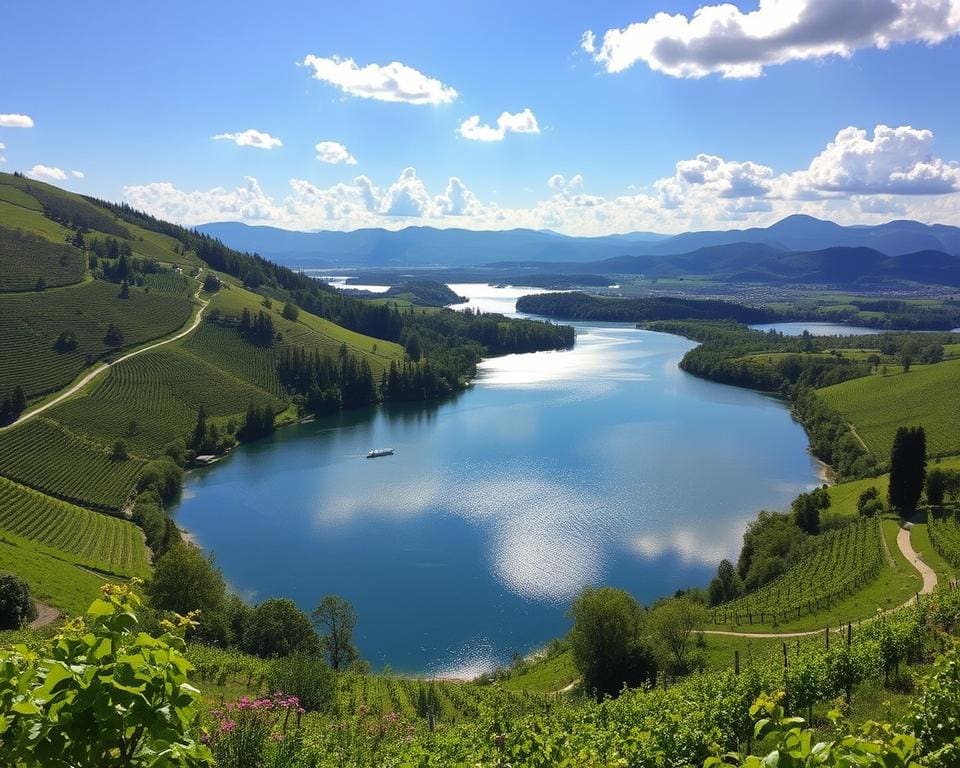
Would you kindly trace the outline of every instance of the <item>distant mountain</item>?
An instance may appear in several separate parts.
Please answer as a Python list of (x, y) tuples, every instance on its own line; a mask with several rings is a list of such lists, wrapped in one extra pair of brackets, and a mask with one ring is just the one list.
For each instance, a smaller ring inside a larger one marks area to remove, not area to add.
[(633, 236), (617, 236), (593, 238), (565, 236), (554, 232), (523, 229), (500, 231), (483, 231), (411, 227), (397, 231), (381, 229), (364, 229), (347, 232), (324, 231), (309, 233), (231, 222), (200, 225), (199, 231), (218, 238), (231, 247), (253, 252), (291, 266), (315, 267), (336, 266), (371, 267), (438, 266), (474, 266), (505, 259), (518, 260), (567, 262), (633, 254), (647, 250), (665, 237), (644, 233)]
[(690, 232), (672, 236), (643, 232), (597, 237), (569, 237), (547, 230), (520, 229), (497, 231), (411, 227), (401, 230), (365, 229), (348, 232), (297, 232), (233, 222), (204, 224), (197, 228), (234, 248), (254, 252), (289, 265), (305, 267), (353, 267), (476, 266), (490, 264), (534, 262), (551, 267), (579, 262), (581, 266), (607, 262), (611, 271), (619, 259), (637, 272), (655, 271), (661, 257), (684, 257), (669, 261), (671, 274), (685, 264), (692, 270), (704, 261), (713, 273), (755, 269), (757, 260), (780, 253), (808, 253), (836, 248), (868, 248), (885, 256), (899, 256), (921, 252), (938, 252), (954, 256), (960, 255), (960, 228), (946, 225), (928, 225), (913, 221), (893, 221), (877, 226), (845, 226), (803, 215), (791, 215), (768, 227), (737, 230)]
[(738, 243), (760, 243), (791, 251), (814, 251), (838, 246), (853, 247), (869, 247), (888, 255), (898, 255), (925, 250), (938, 250), (960, 256), (960, 228), (946, 225), (927, 225), (915, 221), (901, 220), (873, 226), (846, 226), (804, 215), (791, 215), (768, 227), (739, 230), (690, 232), (674, 236), (653, 245), (646, 250), (650, 254), (668, 255), (689, 252), (700, 248)]

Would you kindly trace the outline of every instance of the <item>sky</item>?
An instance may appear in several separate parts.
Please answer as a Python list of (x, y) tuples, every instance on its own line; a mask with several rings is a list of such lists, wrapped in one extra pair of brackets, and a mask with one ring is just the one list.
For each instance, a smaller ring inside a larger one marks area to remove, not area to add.
[(423, 225), (480, 229), (535, 228), (588, 236), (633, 231), (671, 232), (765, 225), (794, 212), (863, 225), (901, 218), (960, 225), (960, 0), (766, 0), (720, 4), (663, 0), (549, 0), (462, 2), (249, 2), (79, 3), (12, 0), (4, 4), (0, 76), (0, 166), (83, 193), (120, 201), (185, 225), (226, 220), (304, 230)]

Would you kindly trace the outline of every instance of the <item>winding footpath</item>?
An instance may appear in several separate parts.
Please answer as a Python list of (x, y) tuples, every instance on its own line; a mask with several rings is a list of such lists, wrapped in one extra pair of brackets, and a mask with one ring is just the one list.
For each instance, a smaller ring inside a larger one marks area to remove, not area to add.
[[(912, 545), (910, 528), (901, 527), (897, 536), (897, 544), (901, 553), (907, 561), (920, 575), (922, 579), (922, 586), (919, 594), (931, 594), (937, 586), (938, 580), (937, 574), (923, 561)], [(778, 633), (758, 633), (717, 630), (703, 630), (703, 634), (762, 639), (785, 638), (794, 638), (822, 634), (823, 629), (816, 630)], [(883, 612), (888, 613), (908, 605), (913, 602), (915, 598), (911, 598), (902, 605)]]
[(0, 431), (12, 429), (22, 424), (77, 393), (98, 376), (113, 367), (133, 357), (181, 339), (193, 332), (199, 325), (209, 301), (200, 299), (199, 295), (202, 283), (194, 297), (200, 302), (199, 310), (191, 323), (185, 328), (174, 335), (127, 353), (113, 361), (103, 364), (91, 371), (75, 384), (64, 391), (53, 399), (23, 414), (14, 422), (4, 427), (0, 427)]

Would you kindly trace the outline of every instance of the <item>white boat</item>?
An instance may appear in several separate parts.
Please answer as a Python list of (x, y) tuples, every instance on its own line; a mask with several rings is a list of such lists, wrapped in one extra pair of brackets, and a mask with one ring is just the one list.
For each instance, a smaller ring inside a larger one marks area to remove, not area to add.
[(366, 458), (376, 458), (385, 456), (389, 456), (394, 454), (394, 449), (375, 449), (368, 452)]

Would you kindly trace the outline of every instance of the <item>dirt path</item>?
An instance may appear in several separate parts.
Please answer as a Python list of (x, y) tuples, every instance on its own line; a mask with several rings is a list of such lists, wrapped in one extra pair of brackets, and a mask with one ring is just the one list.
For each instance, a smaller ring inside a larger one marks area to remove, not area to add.
[[(909, 528), (900, 528), (897, 537), (897, 544), (900, 551), (913, 568), (921, 575), (923, 581), (920, 594), (931, 594), (937, 585), (938, 579), (937, 575), (927, 564), (923, 562), (919, 554), (913, 549)], [(816, 630), (778, 633), (760, 633), (714, 630), (703, 630), (703, 634), (762, 639), (805, 637), (822, 633), (823, 629)], [(910, 598), (903, 605), (883, 612), (888, 613), (911, 604), (915, 598)], [(884, 538), (884, 547), (886, 543)]]
[(60, 616), (60, 612), (51, 606), (35, 601), (35, 605), (37, 610), (37, 618), (30, 622), (29, 627), (32, 629), (38, 629), (50, 624)]
[[(200, 300), (200, 308), (192, 322), (184, 329), (174, 335), (127, 353), (112, 362), (103, 364), (91, 371), (78, 382), (53, 399), (23, 414), (14, 422), (4, 427), (0, 427), (0, 431), (11, 429), (20, 425), (75, 394), (83, 388), (99, 375), (113, 367), (135, 356), (181, 339), (193, 332), (199, 325), (209, 301)], [(199, 299), (200, 287), (194, 297)]]
[(901, 528), (898, 533), (897, 543), (901, 552), (907, 560), (920, 574), (923, 581), (920, 594), (931, 594), (938, 584), (938, 577), (935, 571), (922, 561), (921, 556), (912, 548), (911, 533), (911, 528)]

